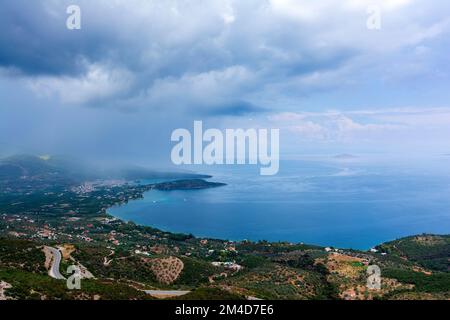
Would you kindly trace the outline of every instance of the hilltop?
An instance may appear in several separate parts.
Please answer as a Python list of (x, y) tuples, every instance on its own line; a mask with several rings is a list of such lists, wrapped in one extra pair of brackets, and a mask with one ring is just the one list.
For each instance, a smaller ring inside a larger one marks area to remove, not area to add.
[(206, 179), (212, 177), (207, 175), (202, 175), (184, 172), (167, 172), (151, 170), (150, 169), (136, 166), (123, 166), (119, 168), (105, 168), (96, 166), (78, 159), (73, 159), (60, 156), (15, 155), (6, 158), (0, 159), (0, 183), (8, 183), (25, 184), (23, 183), (44, 184), (49, 183), (63, 185), (75, 184), (90, 180), (107, 179), (122, 179), (128, 181), (143, 179)]

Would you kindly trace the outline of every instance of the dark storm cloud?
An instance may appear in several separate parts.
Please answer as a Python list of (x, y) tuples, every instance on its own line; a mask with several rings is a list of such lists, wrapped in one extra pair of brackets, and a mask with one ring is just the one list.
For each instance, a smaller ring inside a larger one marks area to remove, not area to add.
[(108, 57), (109, 49), (115, 42), (113, 35), (106, 30), (91, 30), (91, 32), (70, 32), (66, 27), (66, 16), (67, 1), (54, 2), (50, 10), (42, 1), (13, 0), (2, 1), (0, 13), (0, 59), (0, 65), (7, 68), (12, 68), (16, 71), (33, 76), (44, 75), (78, 75), (85, 72), (87, 62), (98, 61)]
[[(7, 1), (2, 1), (0, 15), (0, 29), (7, 32), (0, 32), (0, 66), (36, 79), (36, 90), (52, 92), (64, 102), (92, 105), (98, 107), (115, 105), (127, 110), (131, 104), (152, 107), (163, 105), (177, 107), (191, 103), (188, 108), (191, 112), (196, 105), (211, 104), (211, 109), (218, 105), (218, 110), (211, 110), (211, 114), (241, 114), (254, 110), (225, 101), (245, 101), (245, 96), (265, 85), (282, 81), (286, 78), (336, 68), (355, 55), (355, 50), (333, 47), (316, 52), (308, 36), (302, 33), (293, 33), (288, 24), (285, 28), (272, 28), (265, 25), (266, 12), (260, 9), (254, 11), (251, 5), (236, 5), (236, 10), (227, 9), (227, 2), (189, 3), (175, 2), (170, 3), (133, 1), (127, 7), (124, 2), (117, 4), (105, 1)], [(82, 10), (82, 29), (78, 31), (68, 30), (65, 26), (67, 16), (66, 9), (69, 4), (79, 4)], [(244, 69), (247, 76), (239, 78), (242, 74), (230, 75), (227, 70)], [(170, 95), (164, 96), (165, 88), (158, 94), (161, 84), (171, 84)], [(192, 96), (193, 86), (204, 92)], [(74, 98), (74, 92), (80, 93)], [(215, 87), (209, 92), (208, 87)], [(190, 78), (191, 84), (185, 82)]]
[(254, 114), (258, 114), (263, 113), (268, 111), (267, 109), (254, 105), (248, 102), (242, 101), (232, 102), (216, 107), (211, 110), (208, 109), (204, 114), (211, 116), (242, 116)]

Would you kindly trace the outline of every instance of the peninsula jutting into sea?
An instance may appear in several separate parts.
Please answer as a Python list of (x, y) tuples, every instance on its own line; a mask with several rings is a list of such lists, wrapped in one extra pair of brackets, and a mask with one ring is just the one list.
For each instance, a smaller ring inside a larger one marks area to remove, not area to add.
[[(190, 190), (196, 192), (210, 188), (222, 188), (224, 184), (206, 181), (207, 176), (182, 173), (158, 173), (146, 170), (140, 171), (141, 179), (167, 179), (171, 181), (148, 184), (136, 183), (136, 169), (133, 173), (133, 180), (126, 180), (126, 170), (119, 175), (100, 178), (98, 172), (92, 176), (86, 170), (83, 176), (61, 159), (49, 157), (17, 156), (0, 161), (1, 206), (0, 211), (0, 275), (1, 299), (254, 299), (447, 299), (450, 282), (448, 263), (450, 236), (425, 234), (408, 237), (378, 245), (367, 251), (313, 245), (304, 243), (253, 241), (246, 240), (232, 241), (197, 237), (193, 235), (173, 233), (122, 221), (107, 214), (109, 208), (142, 198), (145, 192), (173, 192), (179, 190)], [(366, 271), (369, 265), (377, 264), (384, 270), (381, 290), (368, 290)], [(81, 289), (69, 290), (66, 285), (71, 264), (81, 268)], [(186, 215), (190, 206), (186, 203)]]

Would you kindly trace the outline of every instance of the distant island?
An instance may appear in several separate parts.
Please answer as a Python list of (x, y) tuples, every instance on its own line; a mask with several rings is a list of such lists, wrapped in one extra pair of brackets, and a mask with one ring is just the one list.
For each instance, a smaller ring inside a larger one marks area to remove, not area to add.
[(358, 157), (354, 155), (350, 154), (339, 154), (333, 157), (336, 159), (344, 160), (351, 159), (357, 159)]

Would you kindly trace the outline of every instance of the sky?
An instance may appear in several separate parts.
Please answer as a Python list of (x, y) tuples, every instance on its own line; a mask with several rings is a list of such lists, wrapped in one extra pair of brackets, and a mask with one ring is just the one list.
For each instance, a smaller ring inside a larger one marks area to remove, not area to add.
[[(14, 153), (63, 154), (105, 160), (136, 161), (155, 165), (170, 162), (171, 132), (177, 128), (192, 128), (194, 120), (202, 120), (207, 128), (279, 128), (281, 136), (281, 157), (315, 154), (353, 153), (450, 154), (450, 55), (450, 2), (442, 0), (172, 0), (1, 0), (0, 5), (0, 156)], [(81, 30), (70, 30), (66, 27), (67, 7), (74, 4), (81, 8)], [(374, 6), (380, 13), (380, 29), (367, 28), (367, 20), (372, 17)]]

